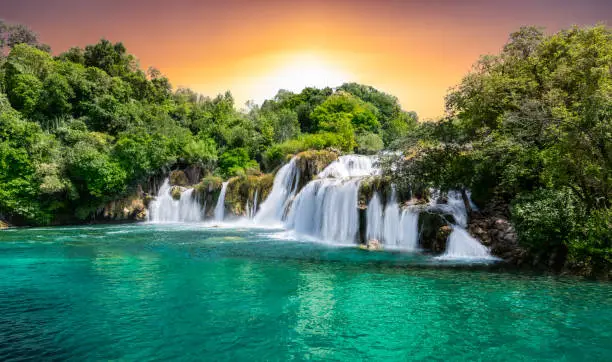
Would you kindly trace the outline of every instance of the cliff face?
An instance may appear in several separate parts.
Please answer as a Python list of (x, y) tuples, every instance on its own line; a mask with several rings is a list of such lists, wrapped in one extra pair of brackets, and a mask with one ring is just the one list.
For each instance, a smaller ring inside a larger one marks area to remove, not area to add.
[(248, 216), (247, 213), (251, 212), (256, 202), (259, 204), (266, 199), (272, 188), (274, 177), (272, 174), (264, 174), (259, 176), (245, 176), (235, 177), (229, 180), (226, 194), (225, 203), (226, 211), (235, 216)]
[(299, 153), (295, 155), (296, 159), (296, 164), (300, 172), (300, 177), (298, 186), (298, 190), (304, 187), (307, 183), (315, 178), (323, 169), (336, 160), (337, 160), (340, 155), (339, 151), (331, 150), (310, 150)]

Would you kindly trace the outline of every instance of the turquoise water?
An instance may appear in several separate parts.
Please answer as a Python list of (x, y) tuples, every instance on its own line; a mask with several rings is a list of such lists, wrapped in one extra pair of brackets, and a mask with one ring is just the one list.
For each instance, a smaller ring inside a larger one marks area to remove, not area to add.
[(236, 229), (207, 229), (195, 226), (130, 225), (8, 230), (0, 232), (0, 360), (274, 360), (541, 360), (557, 361), (612, 360), (612, 285), (575, 279), (515, 274), (442, 266), (425, 256), (396, 253), (378, 253), (286, 240), (275, 231)]

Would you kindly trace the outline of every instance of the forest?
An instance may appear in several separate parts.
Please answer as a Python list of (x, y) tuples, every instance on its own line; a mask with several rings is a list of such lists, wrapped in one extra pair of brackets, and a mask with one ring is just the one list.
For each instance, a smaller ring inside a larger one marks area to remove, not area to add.
[(174, 89), (169, 81), (157, 68), (141, 69), (135, 56), (129, 53), (123, 44), (103, 40), (83, 48), (75, 47), (54, 57), (49, 47), (39, 42), (36, 34), (23, 25), (0, 23), (0, 219), (15, 225), (40, 225), (87, 222), (101, 205), (129, 194), (139, 183), (177, 167), (196, 165), (207, 174), (224, 178), (273, 172), (292, 154), (311, 149), (333, 149), (345, 153), (375, 154), (388, 149), (381, 161), (386, 175), (401, 190), (451, 189), (470, 190), (474, 203), (482, 209), (497, 207), (512, 221), (523, 247), (546, 254), (562, 252), (576, 264), (587, 264), (595, 268), (612, 264), (612, 30), (607, 26), (573, 27), (548, 36), (541, 28), (525, 27), (513, 33), (498, 54), (481, 56), (468, 75), (445, 96), (446, 114), (438, 120), (419, 120), (416, 113), (402, 110), (397, 98), (367, 85), (347, 83), (335, 88), (306, 88), (299, 93), (280, 90), (275, 97), (259, 105), (248, 103), (240, 109), (229, 92), (210, 98), (185, 88)]

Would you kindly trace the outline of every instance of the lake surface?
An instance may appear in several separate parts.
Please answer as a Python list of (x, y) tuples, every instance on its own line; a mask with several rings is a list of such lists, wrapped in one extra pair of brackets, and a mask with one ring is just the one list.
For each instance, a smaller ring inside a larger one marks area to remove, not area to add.
[(486, 360), (597, 361), (612, 360), (612, 285), (568, 278), (526, 275), (451, 267), (424, 255), (386, 252), (369, 252), (289, 239), (279, 230), (206, 228), (198, 225), (134, 225), (0, 230), (0, 360), (336, 360)]

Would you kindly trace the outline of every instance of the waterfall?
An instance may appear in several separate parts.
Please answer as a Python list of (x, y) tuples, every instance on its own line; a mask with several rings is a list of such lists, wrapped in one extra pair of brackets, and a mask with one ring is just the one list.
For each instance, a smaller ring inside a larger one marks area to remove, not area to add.
[(468, 225), (468, 216), (464, 201), (459, 191), (452, 190), (447, 193), (447, 204), (437, 204), (437, 200), (433, 200), (432, 206), (440, 210), (450, 213), (456, 221), (452, 227), (452, 231), (448, 238), (445, 253), (438, 258), (443, 260), (454, 259), (497, 259), (490, 254), (488, 248), (483, 245), (469, 234), (466, 229)]
[(252, 219), (255, 215), (257, 211), (258, 203), (258, 190), (256, 189), (255, 191), (253, 205), (251, 213), (252, 215), (249, 216), (250, 219)]
[(253, 200), (251, 205), (250, 200), (247, 200), (245, 209), (246, 211), (246, 216), (248, 220), (252, 219), (255, 215), (257, 210), (258, 194), (258, 190), (256, 189), (255, 191)]
[(299, 170), (296, 164), (295, 156), (290, 162), (282, 167), (275, 176), (272, 189), (267, 199), (262, 203), (259, 211), (255, 216), (255, 221), (260, 224), (276, 224), (282, 221), (288, 205), (296, 193), (299, 182)]
[(455, 225), (448, 239), (445, 253), (438, 258), (444, 260), (453, 259), (497, 259), (490, 255), (488, 248), (483, 245), (469, 234), (466, 230)]
[(358, 193), (361, 180), (366, 176), (375, 174), (379, 171), (374, 166), (374, 159), (367, 156), (349, 155), (340, 157), (329, 165), (317, 175), (317, 179), (310, 182), (297, 194), (287, 215), (286, 227), (295, 231), (300, 234), (311, 236), (323, 241), (347, 244), (353, 244), (357, 242), (359, 227)]
[(399, 207), (396, 196), (396, 192), (394, 186), (392, 192), (392, 193), (387, 203), (384, 214), (383, 231), (383, 236), (382, 241), (384, 245), (390, 245), (388, 246), (398, 247), (400, 243), (400, 229), (399, 231), (401, 213)]
[(374, 167), (374, 165), (376, 158), (370, 156), (352, 155), (341, 156), (325, 168), (318, 176), (318, 178), (338, 178), (361, 177), (375, 175), (380, 173), (380, 169)]
[(378, 192), (376, 192), (368, 204), (366, 215), (367, 223), (366, 232), (366, 236), (368, 240), (374, 239), (380, 241), (383, 237), (383, 209)]
[(407, 209), (402, 212), (400, 222), (400, 226), (401, 234), (399, 238), (399, 248), (405, 250), (418, 250), (418, 213)]
[(181, 193), (179, 200), (175, 200), (171, 194), (172, 187), (167, 177), (161, 186), (155, 199), (151, 203), (149, 207), (148, 220), (152, 222), (197, 222), (202, 221), (202, 209), (197, 199), (193, 193), (193, 188), (187, 189)]
[(333, 179), (319, 179), (308, 183), (295, 199), (287, 218), (287, 227), (301, 234), (312, 236), (325, 241), (344, 243), (356, 243), (359, 228), (359, 215), (357, 202), (358, 198), (359, 179), (347, 179), (343, 180)]
[(223, 182), (221, 191), (220, 192), (218, 200), (214, 210), (214, 218), (216, 222), (222, 222), (224, 218), (225, 210), (225, 197), (227, 189), (228, 184), (229, 182), (228, 181), (224, 182)]
[(373, 239), (377, 240), (383, 244), (386, 248), (406, 250), (416, 250), (418, 246), (418, 214), (410, 210), (400, 210), (396, 195), (394, 187), (383, 213), (383, 207), (378, 193), (376, 192), (368, 204), (368, 208), (366, 214), (367, 221), (366, 226), (366, 236), (368, 240)]

